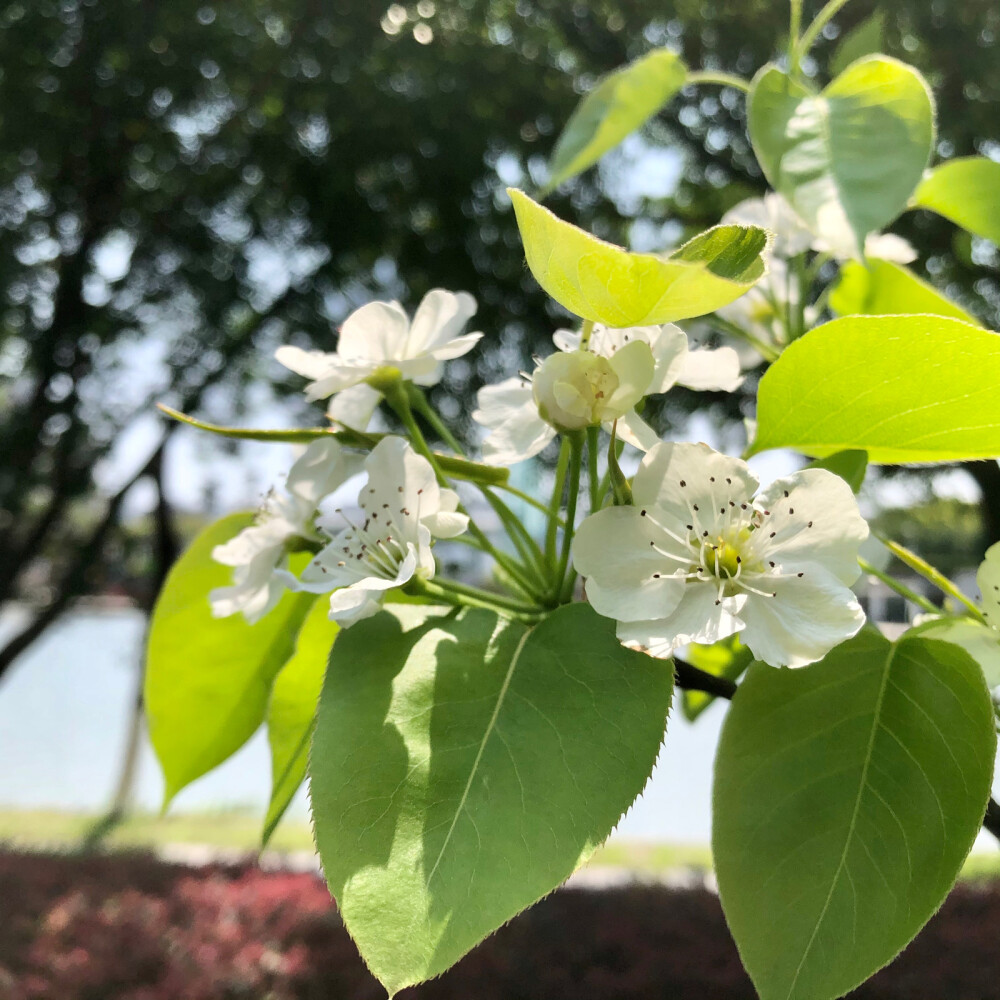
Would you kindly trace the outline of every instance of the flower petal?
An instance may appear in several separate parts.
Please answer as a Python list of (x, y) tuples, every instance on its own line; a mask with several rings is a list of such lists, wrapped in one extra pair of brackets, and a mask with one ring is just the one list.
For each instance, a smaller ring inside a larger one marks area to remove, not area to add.
[[(464, 292), (453, 293), (439, 288), (426, 293), (416, 311), (409, 331), (406, 356), (411, 357), (428, 352), (440, 360), (455, 358), (460, 354), (438, 355), (434, 353), (456, 339), (465, 325), (478, 309), (474, 296)], [(460, 353), (465, 353), (483, 334), (466, 335), (475, 339)]]
[(772, 539), (765, 527), (759, 531), (762, 542), (753, 548), (762, 558), (775, 560), (784, 570), (822, 566), (846, 586), (854, 583), (860, 575), (857, 559), (859, 546), (869, 536), (869, 527), (860, 514), (855, 496), (845, 481), (833, 473), (822, 469), (806, 469), (787, 477), (777, 480), (760, 493), (753, 504), (757, 509), (770, 512), (767, 520), (776, 535)]
[(759, 482), (744, 462), (715, 451), (704, 444), (662, 442), (650, 449), (642, 462), (633, 482), (633, 500), (638, 507), (655, 506), (680, 527), (690, 522), (714, 535), (732, 503), (738, 507), (749, 501)]
[(604, 411), (609, 417), (620, 416), (632, 409), (648, 392), (656, 368), (652, 352), (648, 344), (639, 339), (628, 343), (613, 353), (609, 359), (611, 367), (619, 381), (619, 385), (604, 405)]
[(993, 544), (986, 552), (984, 560), (978, 569), (976, 580), (981, 593), (981, 602), (987, 622), (994, 628), (1000, 628), (1000, 542)]
[[(617, 419), (617, 438), (645, 452), (661, 441), (656, 431), (645, 422), (633, 409)], [(612, 427), (612, 423), (608, 422), (604, 425), (610, 434)]]
[(304, 377), (315, 380), (321, 378), (340, 363), (340, 359), (337, 354), (315, 350), (306, 350), (290, 345), (283, 345), (275, 351), (275, 359), (286, 368)]
[(367, 384), (362, 382), (332, 396), (327, 411), (328, 418), (333, 422), (356, 430), (365, 431), (368, 427), (376, 409), (381, 401), (383, 395)]
[(410, 326), (406, 313), (397, 302), (370, 302), (349, 315), (341, 326), (338, 344), (338, 354), (342, 362), (372, 370), (378, 367), (410, 356), (407, 350), (407, 336)]
[[(321, 499), (332, 493), (351, 477), (361, 471), (362, 464), (361, 455), (345, 450), (334, 437), (317, 439), (309, 444), (290, 469), (286, 483), (288, 492), (315, 509)], [(311, 516), (311, 511), (305, 516)]]
[[(600, 614), (623, 621), (664, 617), (677, 605), (684, 593), (685, 582), (673, 574), (688, 569), (685, 558), (689, 553), (672, 541), (635, 507), (609, 507), (589, 516), (580, 524), (573, 539), (572, 550), (574, 566), (587, 580), (586, 590), (589, 601)], [(676, 552), (676, 559), (664, 553)]]
[(735, 633), (745, 626), (740, 614), (746, 595), (739, 595), (719, 601), (716, 590), (710, 583), (693, 582), (686, 585), (682, 600), (668, 616), (658, 620), (623, 622), (618, 625), (617, 636), (623, 644), (642, 649), (659, 658), (670, 657), (676, 649), (691, 642), (712, 643)]
[(743, 616), (747, 623), (740, 640), (748, 646), (756, 658), (775, 666), (800, 667), (819, 660), (836, 645), (856, 634), (865, 622), (865, 615), (853, 593), (833, 575), (817, 567), (802, 578), (770, 578), (767, 582), (776, 596), (771, 597), (748, 594)]
[(479, 408), (471, 414), (474, 420), (492, 431), (482, 445), (483, 458), (486, 462), (498, 465), (511, 465), (537, 454), (556, 436), (556, 430), (541, 418), (534, 400), (531, 386), (516, 376), (495, 385), (480, 388), (477, 398)]
[(401, 563), (394, 578), (367, 577), (335, 591), (330, 597), (330, 618), (338, 622), (341, 626), (346, 627), (364, 618), (372, 616), (379, 610), (386, 591), (403, 585), (413, 577), (417, 564), (417, 555), (411, 546), (405, 558)]
[(666, 324), (658, 328), (640, 328), (643, 332), (653, 330), (648, 340), (654, 359), (655, 371), (648, 393), (666, 393), (678, 380), (685, 366), (688, 353), (688, 337), (681, 328), (673, 324)]
[(696, 349), (688, 352), (676, 380), (679, 384), (695, 390), (733, 392), (743, 383), (739, 356), (733, 348), (723, 347), (718, 349)]

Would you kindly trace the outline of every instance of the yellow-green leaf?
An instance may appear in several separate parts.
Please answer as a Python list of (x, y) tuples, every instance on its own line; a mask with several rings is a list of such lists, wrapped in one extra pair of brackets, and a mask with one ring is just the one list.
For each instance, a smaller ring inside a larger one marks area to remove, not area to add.
[(576, 316), (615, 327), (660, 324), (710, 313), (744, 294), (767, 270), (762, 256), (770, 237), (759, 227), (720, 226), (699, 235), (668, 257), (632, 252), (601, 240), (564, 221), (520, 191), (509, 188), (529, 267), (537, 281), (551, 297)]
[(918, 186), (911, 203), (912, 207), (928, 209), (946, 218), (974, 234), (990, 240), (1000, 246), (1000, 163), (983, 157), (968, 157), (947, 161), (930, 170)]
[(850, 316), (823, 324), (790, 345), (762, 378), (758, 394), (758, 434), (751, 453), (782, 447), (821, 457), (847, 449), (866, 450), (871, 463), (921, 463), (984, 459), (1000, 457), (1000, 410), (996, 399), (1000, 376), (1000, 336), (952, 318), (925, 315)]
[(978, 325), (976, 319), (906, 267), (895, 263), (870, 257), (866, 266), (856, 261), (849, 261), (842, 266), (836, 285), (832, 288), (829, 298), (830, 308), (840, 316), (860, 314), (879, 315), (902, 314), (929, 314), (955, 318), (967, 323)]
[(550, 179), (546, 192), (585, 170), (656, 113), (684, 84), (688, 70), (681, 59), (669, 49), (660, 48), (609, 74), (581, 101), (569, 119), (556, 144), (550, 163)]

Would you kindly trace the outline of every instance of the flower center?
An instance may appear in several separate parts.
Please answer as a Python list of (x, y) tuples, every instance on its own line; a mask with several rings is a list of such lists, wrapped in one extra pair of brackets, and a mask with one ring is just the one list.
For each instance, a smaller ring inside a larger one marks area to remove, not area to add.
[(722, 579), (730, 579), (736, 577), (741, 571), (741, 558), (739, 550), (732, 544), (720, 538), (716, 546), (706, 548), (705, 557), (705, 567), (709, 573)]

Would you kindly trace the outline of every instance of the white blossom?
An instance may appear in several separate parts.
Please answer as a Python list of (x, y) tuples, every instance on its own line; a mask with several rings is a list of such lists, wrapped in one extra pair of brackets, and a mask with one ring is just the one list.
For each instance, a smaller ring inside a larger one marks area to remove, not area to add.
[(773, 191), (767, 193), (761, 198), (749, 198), (739, 203), (723, 215), (721, 225), (759, 226), (773, 233), (775, 238), (772, 248), (774, 257), (786, 259), (794, 257), (812, 248), (816, 236), (783, 195)]
[(977, 584), (980, 590), (983, 615), (989, 625), (994, 629), (1000, 629), (1000, 542), (994, 544), (986, 551), (984, 560), (977, 571)]
[(356, 524), (342, 511), (316, 522), (327, 533), (340, 528), (297, 578), (287, 572), (282, 576), (289, 589), (321, 593), (331, 592), (330, 617), (345, 626), (377, 613), (387, 590), (402, 586), (415, 577), (429, 579), (434, 575), (435, 565), (431, 548), (432, 538), (451, 538), (462, 533), (468, 525), (467, 515), (457, 512), (458, 497), (452, 490), (439, 487), (430, 463), (400, 437), (384, 437), (364, 461), (369, 476), (358, 497), (361, 512)]
[(244, 529), (230, 541), (213, 549), (212, 556), (215, 561), (234, 568), (233, 585), (212, 590), (209, 596), (214, 617), (224, 617), (241, 612), (250, 624), (255, 623), (276, 605), (285, 588), (278, 570), (287, 563), (288, 547), (296, 538), (317, 539), (312, 524), (319, 502), (361, 469), (361, 456), (344, 450), (336, 439), (324, 437), (310, 443), (292, 467), (286, 481), (287, 494), (270, 491), (254, 524)]
[(755, 495), (759, 483), (744, 462), (716, 452), (702, 444), (660, 443), (647, 453), (633, 482), (634, 506), (605, 508), (583, 520), (573, 542), (573, 563), (586, 580), (587, 597), (598, 613), (618, 620), (618, 638), (625, 644), (664, 658), (689, 642), (710, 643), (738, 632), (755, 657), (773, 665), (800, 666), (817, 660), (861, 628), (865, 616), (850, 588), (860, 574), (856, 557), (869, 530), (845, 481), (825, 470), (807, 469), (777, 481)]
[[(552, 339), (561, 353), (551, 356), (536, 369), (531, 382), (517, 377), (480, 389), (474, 419), (491, 430), (483, 445), (484, 460), (497, 464), (510, 465), (539, 453), (556, 435), (558, 426), (568, 428), (602, 424), (609, 430), (616, 419), (619, 438), (645, 451), (658, 441), (658, 436), (636, 413), (634, 407), (643, 396), (666, 392), (676, 383), (698, 390), (734, 391), (742, 381), (738, 356), (732, 348), (690, 350), (685, 332), (675, 325), (622, 328), (610, 328), (595, 324), (585, 352), (580, 352), (581, 332), (558, 329)], [(580, 380), (583, 391), (562, 388), (562, 404), (555, 397), (556, 380), (551, 373), (566, 368), (565, 386), (570, 374)], [(607, 391), (612, 373), (619, 379), (613, 391)], [(632, 345), (642, 343), (649, 348), (648, 355)]]
[(444, 362), (468, 353), (483, 335), (478, 332), (462, 334), (462, 329), (477, 309), (475, 300), (470, 294), (434, 289), (423, 298), (411, 322), (398, 302), (370, 302), (352, 313), (341, 326), (336, 351), (331, 353), (285, 345), (277, 350), (275, 357), (282, 365), (311, 380), (304, 391), (310, 402), (344, 393), (340, 400), (331, 402), (330, 418), (362, 430), (381, 398), (376, 389), (365, 383), (382, 370), (396, 369), (402, 378), (423, 386), (435, 385), (440, 380)]
[[(722, 224), (751, 225), (762, 227), (773, 233), (775, 238), (771, 253), (775, 257), (786, 260), (810, 250), (831, 255), (838, 260), (858, 258), (857, 246), (852, 232), (846, 227), (833, 238), (830, 234), (816, 234), (782, 194), (770, 191), (761, 198), (749, 198), (730, 209), (722, 218)], [(903, 264), (916, 260), (916, 250), (904, 239), (894, 234), (872, 233), (866, 237), (863, 255)]]

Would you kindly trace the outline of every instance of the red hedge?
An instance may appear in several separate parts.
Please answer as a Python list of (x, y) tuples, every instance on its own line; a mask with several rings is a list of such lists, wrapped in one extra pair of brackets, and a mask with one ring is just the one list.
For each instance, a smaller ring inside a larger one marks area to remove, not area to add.
[[(250, 865), (194, 869), (163, 863), (147, 855), (53, 856), (0, 853), (0, 1000), (373, 1000), (384, 995), (357, 955), (319, 878), (310, 874), (264, 873)], [(440, 979), (404, 994), (411, 1000), (643, 1000), (697, 997), (701, 1000), (751, 1000), (755, 995), (742, 970), (716, 898), (707, 892), (636, 888), (600, 892), (566, 891), (556, 893), (508, 925)], [(995, 945), (1000, 922), (1000, 888), (957, 890), (914, 947), (853, 995), (858, 1000), (911, 1000), (918, 997), (1000, 1000), (1000, 951)]]

